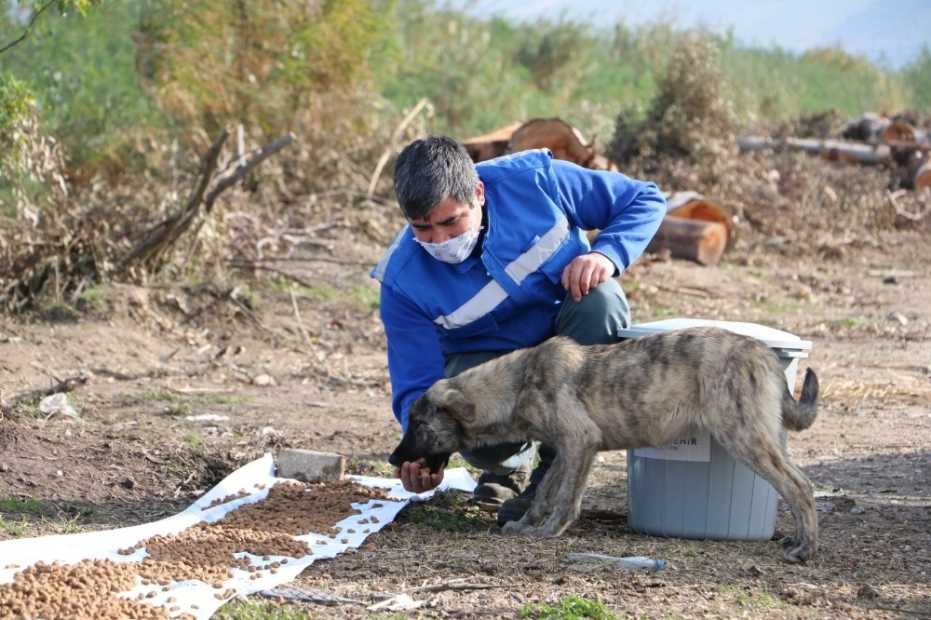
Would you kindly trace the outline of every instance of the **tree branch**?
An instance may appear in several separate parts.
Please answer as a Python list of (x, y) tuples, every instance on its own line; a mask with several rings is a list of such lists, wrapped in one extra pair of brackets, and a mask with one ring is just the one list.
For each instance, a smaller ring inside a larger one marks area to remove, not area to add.
[(0, 49), (0, 54), (1, 54), (21, 43), (27, 36), (35, 23), (39, 17), (43, 13), (52, 5), (57, 1), (55, 0), (50, 0), (37, 11), (33, 15), (29, 23), (18, 38), (9, 43), (1, 48)]

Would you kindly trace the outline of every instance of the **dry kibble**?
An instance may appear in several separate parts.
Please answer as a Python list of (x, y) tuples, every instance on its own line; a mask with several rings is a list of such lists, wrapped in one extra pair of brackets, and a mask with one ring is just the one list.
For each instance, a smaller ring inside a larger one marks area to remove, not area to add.
[[(128, 556), (144, 548), (148, 554), (142, 561), (118, 564), (105, 560), (86, 560), (70, 565), (37, 563), (16, 574), (12, 583), (0, 585), (0, 620), (16, 618), (74, 618), (78, 620), (133, 617), (144, 620), (168, 618), (166, 610), (139, 601), (157, 597), (156, 589), (137, 595), (135, 600), (116, 595), (132, 589), (137, 581), (148, 586), (159, 585), (164, 593), (175, 580), (199, 580), (221, 590), (234, 567), (251, 571), (251, 579), (261, 578), (245, 558), (236, 558), (234, 553), (245, 552), (270, 560), (271, 556), (302, 557), (313, 553), (308, 544), (294, 539), (295, 535), (326, 531), (334, 523), (358, 513), (351, 504), (386, 497), (384, 491), (362, 487), (348, 480), (334, 483), (282, 483), (270, 488), (266, 500), (237, 508), (215, 523), (200, 523), (172, 536), (154, 536), (118, 552)], [(236, 595), (236, 590), (227, 589), (214, 595), (220, 601)], [(242, 490), (215, 503), (224, 503), (249, 494)], [(288, 560), (271, 562), (272, 574)], [(6, 569), (17, 569), (19, 565), (9, 564)], [(175, 602), (175, 597), (168, 597), (167, 603)], [(174, 605), (168, 612), (180, 611)], [(174, 617), (191, 618), (184, 614)]]
[(202, 511), (207, 510), (216, 506), (221, 505), (234, 500), (243, 498), (248, 496), (249, 494), (246, 490), (241, 490), (236, 493), (228, 495), (224, 497), (215, 499), (208, 505), (202, 508)]

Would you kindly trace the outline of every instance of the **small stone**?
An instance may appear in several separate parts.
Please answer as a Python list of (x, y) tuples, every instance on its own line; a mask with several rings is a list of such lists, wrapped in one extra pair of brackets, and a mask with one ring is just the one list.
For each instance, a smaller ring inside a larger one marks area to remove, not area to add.
[(753, 577), (759, 577), (763, 575), (764, 571), (755, 565), (751, 565), (745, 569), (746, 574)]
[(8, 465), (5, 463), (0, 462), (0, 472), (6, 473), (10, 470)]
[(261, 374), (254, 377), (253, 376), (252, 383), (257, 386), (262, 387), (276, 386), (277, 384), (274, 378), (267, 374)]
[(876, 588), (869, 584), (864, 584), (857, 590), (857, 597), (859, 598), (872, 600), (880, 597), (880, 593)]
[(903, 315), (902, 313), (898, 312), (891, 312), (887, 317), (888, 320), (899, 322), (898, 323), (903, 326), (907, 326), (909, 322), (908, 318)]
[(136, 483), (132, 478), (125, 478), (119, 482), (121, 487), (125, 489), (130, 490), (134, 488)]
[(854, 506), (848, 510), (850, 514), (858, 515), (863, 514), (866, 512), (865, 508), (864, 508), (860, 506)]

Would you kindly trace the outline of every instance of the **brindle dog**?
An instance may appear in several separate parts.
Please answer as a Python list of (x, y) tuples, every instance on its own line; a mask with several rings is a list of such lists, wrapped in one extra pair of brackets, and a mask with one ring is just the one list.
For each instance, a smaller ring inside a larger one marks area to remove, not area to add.
[(559, 336), (532, 348), (516, 351), (436, 383), (412, 405), (407, 431), (389, 460), (394, 465), (423, 458), (433, 471), (454, 452), (502, 442), (536, 440), (555, 448), (558, 456), (540, 484), (532, 505), (522, 519), (504, 524), (504, 532), (557, 537), (579, 516), (583, 490), (597, 451), (666, 445), (692, 432), (707, 430), (727, 451), (769, 481), (791, 507), (797, 534), (785, 542), (785, 559), (804, 562), (817, 551), (817, 521), (812, 485), (802, 471), (788, 459), (784, 430), (805, 430), (815, 421), (818, 381), (814, 371), (807, 369), (799, 403), (794, 399), (786, 384), (783, 366), (775, 353), (758, 340), (715, 328), (691, 328), (608, 345), (582, 346)]

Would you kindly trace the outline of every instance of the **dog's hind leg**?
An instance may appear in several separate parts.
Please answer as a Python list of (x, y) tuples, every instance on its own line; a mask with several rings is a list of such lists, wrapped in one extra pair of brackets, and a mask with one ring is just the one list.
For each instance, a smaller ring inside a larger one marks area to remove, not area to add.
[(716, 435), (716, 439), (734, 456), (744, 462), (771, 484), (787, 503), (794, 517), (796, 528), (795, 537), (785, 543), (784, 557), (787, 561), (794, 562), (806, 561), (813, 556), (817, 548), (817, 519), (812, 485), (806, 476), (790, 461), (786, 452), (777, 439), (766, 433), (757, 432), (748, 444)]

